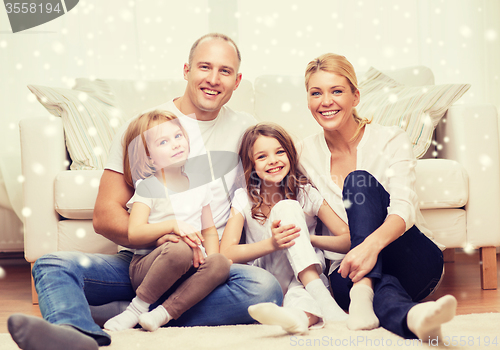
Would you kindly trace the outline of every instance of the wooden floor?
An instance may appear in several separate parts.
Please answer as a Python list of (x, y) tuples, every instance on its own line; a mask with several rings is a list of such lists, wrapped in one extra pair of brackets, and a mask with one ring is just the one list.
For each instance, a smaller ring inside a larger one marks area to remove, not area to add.
[[(446, 263), (445, 270), (445, 276), (440, 287), (428, 300), (434, 300), (446, 294), (452, 294), (457, 298), (458, 302), (457, 314), (483, 313), (490, 312), (500, 312), (500, 287), (496, 290), (481, 290), (480, 285), (479, 254), (468, 255), (463, 253), (456, 253), (454, 263)], [(0, 257), (0, 333), (7, 333), (7, 318), (13, 313), (19, 312), (30, 315), (41, 316), (38, 306), (32, 306), (31, 299), (30, 265), (20, 259), (2, 260)], [(497, 257), (498, 271), (500, 275), (500, 266), (499, 257)]]

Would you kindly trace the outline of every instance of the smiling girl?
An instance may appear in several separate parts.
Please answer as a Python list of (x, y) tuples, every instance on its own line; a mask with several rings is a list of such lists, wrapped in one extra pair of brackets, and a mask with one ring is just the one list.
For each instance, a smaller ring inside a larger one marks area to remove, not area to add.
[[(349, 237), (347, 227), (332, 210), (298, 168), (298, 156), (291, 137), (278, 125), (260, 123), (246, 130), (242, 138), (239, 153), (245, 174), (246, 188), (237, 190), (232, 203), (231, 216), (225, 228), (221, 243), (221, 252), (234, 262), (241, 263), (250, 263), (268, 270), (278, 279), (285, 295), (283, 307), (279, 307), (274, 304), (266, 303), (250, 306), (248, 310), (252, 317), (263, 324), (277, 324), (290, 333), (301, 333), (307, 331), (308, 327), (323, 327), (323, 320), (343, 320), (348, 316), (337, 305), (323, 281), (324, 258), (321, 251), (313, 249), (312, 242), (319, 246), (326, 245), (333, 251), (346, 252), (349, 248)], [(335, 236), (325, 237), (312, 235), (316, 226), (316, 217), (319, 217)], [(300, 232), (287, 235), (282, 232), (293, 224), (301, 228)], [(239, 244), (244, 227), (246, 244)]]
[[(133, 245), (147, 247), (136, 250), (130, 265), (130, 278), (137, 295), (124, 312), (107, 321), (104, 326), (105, 329), (116, 331), (132, 328), (138, 323), (146, 330), (153, 331), (179, 316), (201, 300), (226, 280), (229, 274), (230, 262), (219, 251), (219, 243), (209, 204), (212, 197), (208, 185), (194, 186), (183, 169), (189, 154), (189, 146), (188, 135), (178, 119), (173, 113), (155, 110), (142, 115), (130, 123), (125, 135), (124, 163), (125, 177), (128, 183), (135, 186), (136, 192), (126, 205), (130, 210), (128, 238)], [(148, 313), (150, 305), (154, 303), (180, 279), (180, 284), (176, 289), (164, 302)], [(176, 234), (178, 238), (157, 247), (151, 247), (158, 239), (167, 234)], [(200, 261), (201, 265), (193, 267), (193, 261)], [(193, 260), (193, 254), (199, 258)]]

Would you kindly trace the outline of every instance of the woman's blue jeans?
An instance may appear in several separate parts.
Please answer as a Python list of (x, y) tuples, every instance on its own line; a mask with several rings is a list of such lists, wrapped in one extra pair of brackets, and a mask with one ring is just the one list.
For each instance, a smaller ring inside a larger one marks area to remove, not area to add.
[[(381, 326), (392, 332), (405, 338), (417, 338), (408, 328), (406, 320), (408, 311), (420, 301), (432, 293), (437, 286), (441, 278), (443, 270), (443, 255), (440, 249), (414, 226), (382, 250), (374, 267), (366, 276), (372, 278), (374, 283), (374, 294), (373, 307)], [(351, 236), (351, 249), (363, 242), (365, 238), (382, 225), (387, 216), (387, 208), (390, 202), (390, 196), (381, 184), (367, 171), (357, 170), (348, 175), (344, 183), (343, 194), (344, 203), (349, 200), (350, 206), (346, 208)], [(342, 308), (348, 309), (350, 300), (348, 295), (353, 282), (348, 278), (344, 278), (336, 271), (330, 275), (331, 286), (335, 298)]]
[[(93, 321), (89, 305), (97, 306), (117, 301), (130, 301), (136, 295), (130, 283), (129, 270), (132, 252), (122, 251), (115, 255), (91, 254), (76, 252), (60, 252), (44, 255), (35, 262), (33, 269), (33, 274), (41, 312), (44, 319), (53, 324), (69, 325), (94, 338), (101, 345), (109, 345), (112, 338)], [(247, 312), (248, 306), (263, 302), (273, 302), (281, 306), (283, 295), (279, 283), (270, 273), (257, 267), (233, 263), (230, 270), (230, 276), (226, 283), (218, 287), (204, 299), (185, 313), (174, 322), (177, 326), (201, 326), (242, 324), (255, 322)]]

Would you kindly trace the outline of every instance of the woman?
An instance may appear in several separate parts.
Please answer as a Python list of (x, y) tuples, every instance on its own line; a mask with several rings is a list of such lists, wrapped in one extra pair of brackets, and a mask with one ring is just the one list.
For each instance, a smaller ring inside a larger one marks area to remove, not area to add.
[(330, 278), (334, 295), (340, 306), (349, 309), (348, 327), (353, 330), (372, 329), (381, 326), (405, 338), (434, 339), (441, 336), (441, 324), (450, 321), (456, 313), (456, 299), (449, 294), (434, 302), (418, 304), (438, 286), (443, 270), (443, 255), (437, 245), (426, 236), (429, 232), (424, 227), (415, 190), (415, 161), (410, 140), (404, 131), (397, 127), (380, 126), (358, 116), (355, 108), (361, 100), (353, 67), (345, 57), (333, 54), (325, 54), (310, 62), (306, 69), (305, 80), (309, 110), (324, 131), (303, 140), (301, 163), (317, 188), (333, 209), (349, 226), (351, 237), (351, 249), (341, 261), (333, 261)]

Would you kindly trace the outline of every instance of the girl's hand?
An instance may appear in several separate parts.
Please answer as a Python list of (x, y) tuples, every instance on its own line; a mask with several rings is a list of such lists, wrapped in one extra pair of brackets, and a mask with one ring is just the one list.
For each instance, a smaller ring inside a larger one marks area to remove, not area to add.
[(157, 238), (156, 245), (157, 247), (167, 242), (171, 242), (175, 243), (179, 242), (179, 238), (177, 235), (173, 234), (166, 234), (164, 235), (158, 239)]
[(174, 227), (174, 231), (178, 236), (182, 237), (187, 236), (194, 242), (198, 245), (202, 243), (204, 239), (200, 231), (198, 231), (191, 225), (185, 222), (178, 220), (176, 222), (176, 226)]
[(272, 234), (272, 240), (273, 246), (276, 250), (280, 250), (288, 248), (295, 244), (294, 239), (300, 235), (300, 228), (292, 224), (288, 225), (280, 226), (280, 220), (275, 220), (272, 224), (271, 228)]
[(338, 272), (341, 274), (343, 278), (349, 277), (353, 283), (360, 281), (364, 276), (372, 270), (376, 263), (378, 256), (378, 251), (372, 248), (364, 242), (349, 251), (344, 258), (341, 263)]
[(193, 265), (196, 269), (197, 268), (202, 264), (204, 263), (204, 259), (203, 254), (199, 245), (194, 242), (187, 236), (180, 237), (184, 242), (190, 246), (193, 252)]

